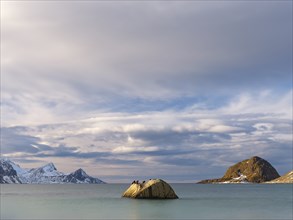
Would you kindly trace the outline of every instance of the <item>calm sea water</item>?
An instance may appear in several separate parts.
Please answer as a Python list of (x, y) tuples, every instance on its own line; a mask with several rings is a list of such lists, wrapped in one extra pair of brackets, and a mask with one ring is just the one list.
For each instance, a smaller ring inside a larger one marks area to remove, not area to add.
[(121, 198), (121, 195), (128, 186), (128, 184), (103, 184), (101, 185), (0, 185), (1, 189), (1, 219), (108, 219), (218, 219), (292, 219), (292, 202), (293, 184), (283, 185), (250, 184), (244, 185), (233, 184), (227, 185), (208, 185), (186, 184), (171, 184), (180, 199), (176, 200), (137, 200), (125, 198)]

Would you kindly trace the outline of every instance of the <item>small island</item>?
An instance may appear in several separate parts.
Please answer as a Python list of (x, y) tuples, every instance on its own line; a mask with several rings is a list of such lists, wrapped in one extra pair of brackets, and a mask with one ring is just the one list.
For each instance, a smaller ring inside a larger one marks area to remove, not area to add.
[(200, 184), (204, 184), (227, 183), (293, 183), (292, 171), (281, 177), (277, 171), (269, 162), (264, 159), (257, 156), (254, 156), (249, 159), (244, 160), (235, 164), (228, 168), (226, 172), (223, 177), (214, 179), (208, 179), (197, 182)]
[(146, 182), (144, 180), (141, 184), (139, 181), (133, 181), (129, 188), (123, 193), (122, 197), (125, 197), (139, 199), (178, 199), (178, 197), (175, 192), (169, 184), (164, 181), (160, 179), (150, 179), (150, 180)]

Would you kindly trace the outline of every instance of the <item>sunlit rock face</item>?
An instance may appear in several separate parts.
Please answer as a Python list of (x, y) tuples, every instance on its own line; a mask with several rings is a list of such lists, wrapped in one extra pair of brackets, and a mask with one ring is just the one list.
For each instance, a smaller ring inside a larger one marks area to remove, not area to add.
[(277, 178), (280, 177), (280, 176), (274, 167), (267, 161), (259, 157), (255, 156), (254, 157), (242, 161), (237, 163), (234, 165), (228, 168), (226, 172), (222, 178), (214, 179), (203, 180), (198, 183), (260, 183), (272, 180)]
[(280, 177), (270, 181), (264, 183), (280, 183), (293, 184), (293, 170)]
[(170, 185), (164, 181), (160, 179), (152, 179), (147, 182), (139, 183), (134, 181), (127, 190), (123, 193), (122, 197), (126, 197), (138, 199), (178, 199), (178, 197)]

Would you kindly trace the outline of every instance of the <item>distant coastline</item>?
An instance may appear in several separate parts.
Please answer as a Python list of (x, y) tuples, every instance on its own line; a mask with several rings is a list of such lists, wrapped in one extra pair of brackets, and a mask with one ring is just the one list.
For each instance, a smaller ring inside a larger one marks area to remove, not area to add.
[[(57, 170), (57, 169), (53, 163), (49, 163), (39, 168), (28, 169), (24, 169), (12, 161), (6, 158), (0, 158), (0, 184), (105, 184), (106, 182), (98, 178), (93, 177), (89, 175), (81, 168), (68, 174), (63, 173)], [(257, 183), (280, 184), (293, 184), (293, 171), (291, 171), (282, 176), (280, 176), (276, 169), (267, 161), (259, 157), (255, 156), (253, 157), (242, 161), (235, 164), (228, 168), (225, 174), (220, 178), (208, 179), (197, 182), (199, 184), (242, 184)]]

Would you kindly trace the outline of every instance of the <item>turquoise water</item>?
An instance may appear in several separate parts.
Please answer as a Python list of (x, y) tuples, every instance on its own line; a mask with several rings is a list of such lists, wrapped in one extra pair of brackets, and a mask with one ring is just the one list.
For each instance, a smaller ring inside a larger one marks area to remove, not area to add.
[(252, 184), (240, 185), (236, 184), (210, 185), (188, 184), (171, 184), (180, 199), (176, 200), (137, 200), (125, 198), (121, 198), (121, 195), (128, 186), (128, 184), (77, 185), (14, 185), (1, 185), (1, 219), (113, 219), (292, 219), (292, 200), (293, 184), (280, 184), (276, 185), (258, 184)]

